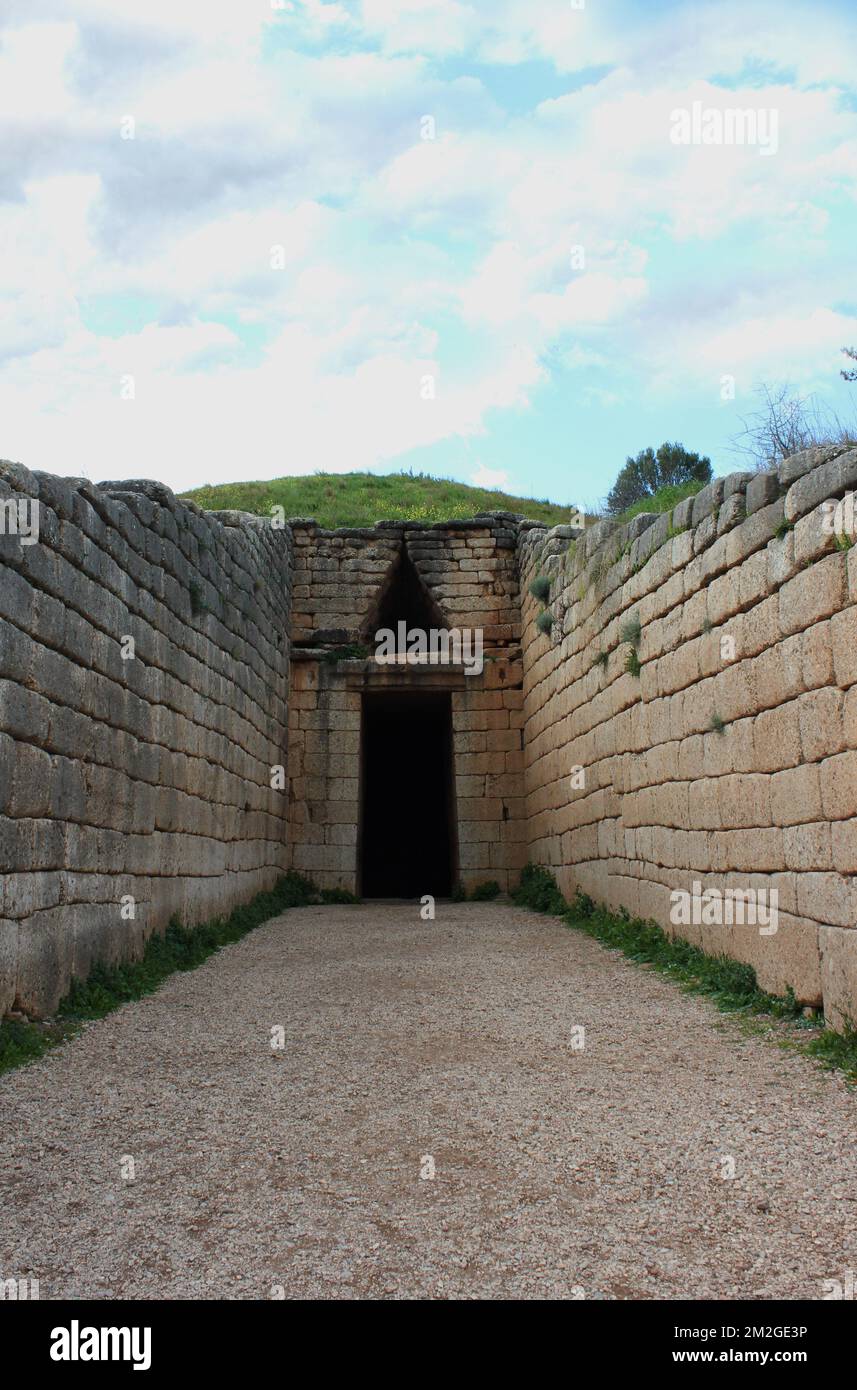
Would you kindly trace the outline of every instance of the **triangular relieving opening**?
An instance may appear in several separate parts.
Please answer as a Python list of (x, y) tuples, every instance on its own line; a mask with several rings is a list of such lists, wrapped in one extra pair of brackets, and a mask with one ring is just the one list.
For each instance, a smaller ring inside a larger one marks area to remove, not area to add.
[(394, 565), (380, 594), (374, 610), (366, 624), (366, 635), (373, 638), (377, 630), (386, 628), (396, 632), (398, 623), (404, 621), (409, 629), (429, 630), (446, 628), (447, 624), (442, 612), (418, 574), (403, 544), (397, 561)]

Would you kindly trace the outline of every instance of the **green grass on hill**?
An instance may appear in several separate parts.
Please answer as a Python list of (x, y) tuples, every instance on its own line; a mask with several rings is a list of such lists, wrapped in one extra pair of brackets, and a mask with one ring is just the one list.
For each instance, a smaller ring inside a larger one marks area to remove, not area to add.
[(570, 521), (571, 505), (554, 504), (546, 500), (533, 500), (426, 475), (397, 472), (387, 475), (362, 473), (291, 476), (265, 481), (204, 486), (182, 495), (208, 511), (234, 509), (267, 516), (272, 506), (281, 505), (287, 517), (315, 517), (323, 528), (372, 526), (377, 520), (410, 520), (432, 522), (471, 517), (478, 512), (501, 510), (515, 512), (550, 526)]
[(652, 495), (642, 499), (630, 506), (616, 518), (617, 525), (628, 521), (640, 513), (660, 513), (671, 510), (687, 497), (696, 495), (705, 485), (699, 482), (694, 481), (678, 485), (666, 485)]

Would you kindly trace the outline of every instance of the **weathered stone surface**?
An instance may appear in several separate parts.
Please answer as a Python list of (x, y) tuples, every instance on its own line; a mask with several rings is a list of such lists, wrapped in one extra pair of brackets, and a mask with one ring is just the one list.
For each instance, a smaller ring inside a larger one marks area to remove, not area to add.
[[(856, 922), (852, 883), (857, 863), (857, 777), (850, 761), (857, 746), (857, 553), (840, 554), (817, 520), (816, 503), (851, 487), (847, 449), (812, 450), (773, 473), (723, 480), (673, 511), (673, 529), (690, 524), (684, 551), (672, 550), (673, 574), (651, 550), (652, 520), (621, 528), (610, 545), (588, 538), (584, 559), (556, 580), (565, 592), (551, 592), (551, 602), (566, 608), (561, 650), (543, 645), (532, 629), (536, 608), (526, 593), (536, 563), (527, 538), (520, 538), (526, 782), (530, 857), (552, 868), (568, 892), (578, 887), (604, 903), (652, 913), (668, 930), (669, 891), (691, 876), (726, 875), (737, 884), (777, 882), (784, 892), (779, 933), (743, 945), (724, 928), (710, 930), (706, 945), (751, 961), (765, 987), (781, 992), (791, 985), (800, 1000), (817, 1004), (822, 998), (818, 924), (844, 931)], [(635, 613), (641, 620), (639, 677), (626, 676), (622, 624)], [(585, 766), (588, 788), (571, 798), (562, 775), (573, 762)], [(794, 530), (782, 528), (785, 490), (792, 489)], [(612, 551), (617, 542), (636, 548), (617, 561)], [(614, 792), (609, 811), (601, 791), (605, 777)], [(857, 981), (852, 973), (845, 988), (857, 1004)]]
[[(450, 523), (391, 522), (330, 532), (303, 518), (280, 530), (237, 511), (210, 516), (146, 480), (100, 485), (0, 465), (0, 490), (39, 499), (44, 522), (38, 547), (4, 535), (0, 553), (0, 1004), (45, 1012), (94, 960), (128, 958), (177, 911), (193, 922), (244, 900), (292, 864), (326, 887), (358, 888), (361, 702), (366, 691), (419, 687), (451, 691), (460, 878), (466, 887), (490, 878), (512, 888), (526, 859), (551, 866), (563, 886), (669, 923), (670, 892), (694, 880), (781, 890), (781, 930), (765, 938), (721, 926), (698, 931), (700, 943), (753, 963), (763, 986), (823, 1004), (839, 1022), (857, 1013), (857, 982), (852, 964), (857, 864), (857, 557), (836, 550), (817, 505), (857, 484), (857, 450), (810, 450), (771, 473), (720, 478), (667, 514), (550, 530), (505, 512)], [(438, 626), (480, 629), (486, 657), (478, 677), (451, 666), (380, 668), (370, 652), (384, 598), (406, 553)], [(550, 576), (551, 633), (541, 632), (529, 584), (539, 573)], [(133, 922), (116, 917), (120, 895), (131, 893), (140, 908)], [(282, 768), (286, 785), (271, 787), (275, 768)]]
[(821, 955), (821, 978), (825, 1018), (830, 1025), (840, 1031), (857, 1028), (857, 929), (852, 926), (843, 928), (831, 925), (823, 925), (818, 929)]

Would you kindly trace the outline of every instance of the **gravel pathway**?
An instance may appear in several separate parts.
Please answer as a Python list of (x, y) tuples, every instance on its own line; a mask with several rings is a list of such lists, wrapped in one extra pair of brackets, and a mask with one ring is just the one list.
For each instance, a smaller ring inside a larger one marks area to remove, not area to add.
[[(37, 1063), (0, 1078), (0, 1278), (38, 1277), (41, 1297), (127, 1298), (820, 1298), (824, 1282), (857, 1269), (857, 1092), (767, 1037), (745, 1036), (736, 1020), (554, 921), (503, 905), (439, 905), (436, 922), (422, 922), (414, 905), (371, 904), (292, 910), (139, 1003), (130, 1004)], [(284, 1047), (270, 1045), (280, 1026)]]

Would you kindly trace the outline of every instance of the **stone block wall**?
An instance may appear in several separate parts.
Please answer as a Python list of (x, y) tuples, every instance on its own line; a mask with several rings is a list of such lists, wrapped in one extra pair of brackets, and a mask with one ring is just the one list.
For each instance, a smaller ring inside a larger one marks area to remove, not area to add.
[(115, 961), (139, 955), (146, 937), (177, 913), (188, 923), (224, 913), (274, 882), (288, 864), (286, 789), (271, 789), (271, 769), (285, 764), (289, 667), (287, 623), (291, 534), (237, 513), (205, 514), (154, 482), (93, 485), (4, 464), (0, 466), (0, 505), (30, 498), (39, 504), (39, 543), (24, 544), (19, 534), (0, 534), (0, 1013), (13, 1006), (39, 1016), (52, 1011), (74, 976), (85, 977), (95, 960)]
[[(358, 831), (360, 796), (360, 730), (362, 695), (383, 690), (451, 690), (459, 879), (466, 888), (493, 878), (505, 889), (515, 884), (526, 857), (523, 817), (520, 619), (516, 547), (518, 518), (496, 512), (470, 521), (431, 524), (384, 522), (373, 528), (325, 531), (311, 521), (294, 521), (295, 567), (292, 620), (293, 690), (290, 713), (291, 823), (295, 867), (311, 874), (322, 887), (358, 888)], [(438, 626), (478, 629), (483, 634), (485, 666), (479, 677), (433, 667), (378, 667), (371, 658), (378, 616), (404, 549), (435, 608)], [(346, 649), (362, 643), (364, 658)]]
[[(205, 514), (154, 482), (90, 484), (0, 464), (0, 506), (37, 501), (41, 534), (32, 546), (6, 525), (0, 537), (0, 1006), (45, 1015), (94, 961), (133, 958), (175, 912), (190, 923), (229, 911), (293, 865), (325, 887), (359, 888), (362, 698), (382, 691), (448, 691), (451, 699), (458, 873), (466, 888), (490, 878), (511, 889), (528, 858), (553, 870), (567, 896), (579, 890), (755, 966), (762, 986), (823, 1008), (835, 1027), (857, 1019), (857, 550), (832, 532), (828, 503), (857, 489), (857, 449), (814, 449), (786, 461), (775, 474), (721, 477), (668, 514), (571, 532), (499, 513), (443, 524), (390, 522), (328, 533), (305, 519), (282, 529), (239, 513)], [(406, 570), (442, 626), (481, 630), (485, 669), (468, 677), (460, 666), (380, 666), (371, 657), (374, 634)], [(675, 892), (776, 889), (779, 912), (775, 934), (744, 923), (671, 921)], [(548, 576), (553, 630), (540, 632), (530, 581)]]
[(311, 520), (296, 519), (291, 522), (296, 547), (291, 632), (294, 644), (317, 647), (372, 641), (385, 589), (394, 581), (396, 564), (403, 547), (447, 625), (482, 629), (486, 651), (504, 653), (520, 641), (520, 618), (516, 546), (518, 518), (495, 512), (482, 519), (426, 525), (415, 522), (381, 522), (373, 528), (324, 530)]
[(357, 886), (357, 855), (359, 799), (361, 699), (359, 691), (347, 688), (343, 671), (317, 654), (293, 662), (289, 720), (289, 798), (293, 867), (313, 878), (320, 888), (344, 888), (353, 893)]
[[(600, 522), (575, 543), (540, 528), (521, 529), (521, 590), (540, 572), (551, 577), (552, 634), (536, 630), (537, 601), (525, 597), (522, 616), (526, 810), (531, 859), (552, 869), (567, 896), (579, 889), (599, 901), (655, 921), (714, 953), (722, 952), (754, 965), (762, 986), (823, 1008), (836, 1027), (857, 1018), (857, 549), (835, 539), (822, 504), (857, 487), (857, 450), (813, 449), (786, 461), (776, 474), (721, 477), (667, 515), (636, 518), (622, 529)], [(780, 913), (776, 934), (736, 924), (676, 926), (671, 920), (674, 890), (693, 891), (700, 888), (777, 889)]]
[(489, 879), (498, 882), (503, 891), (516, 887), (528, 853), (523, 792), (523, 717), (522, 668), (519, 660), (488, 662), (480, 689), (471, 689), (472, 682), (452, 694), (454, 763), (458, 834), (460, 882), (468, 890)]

